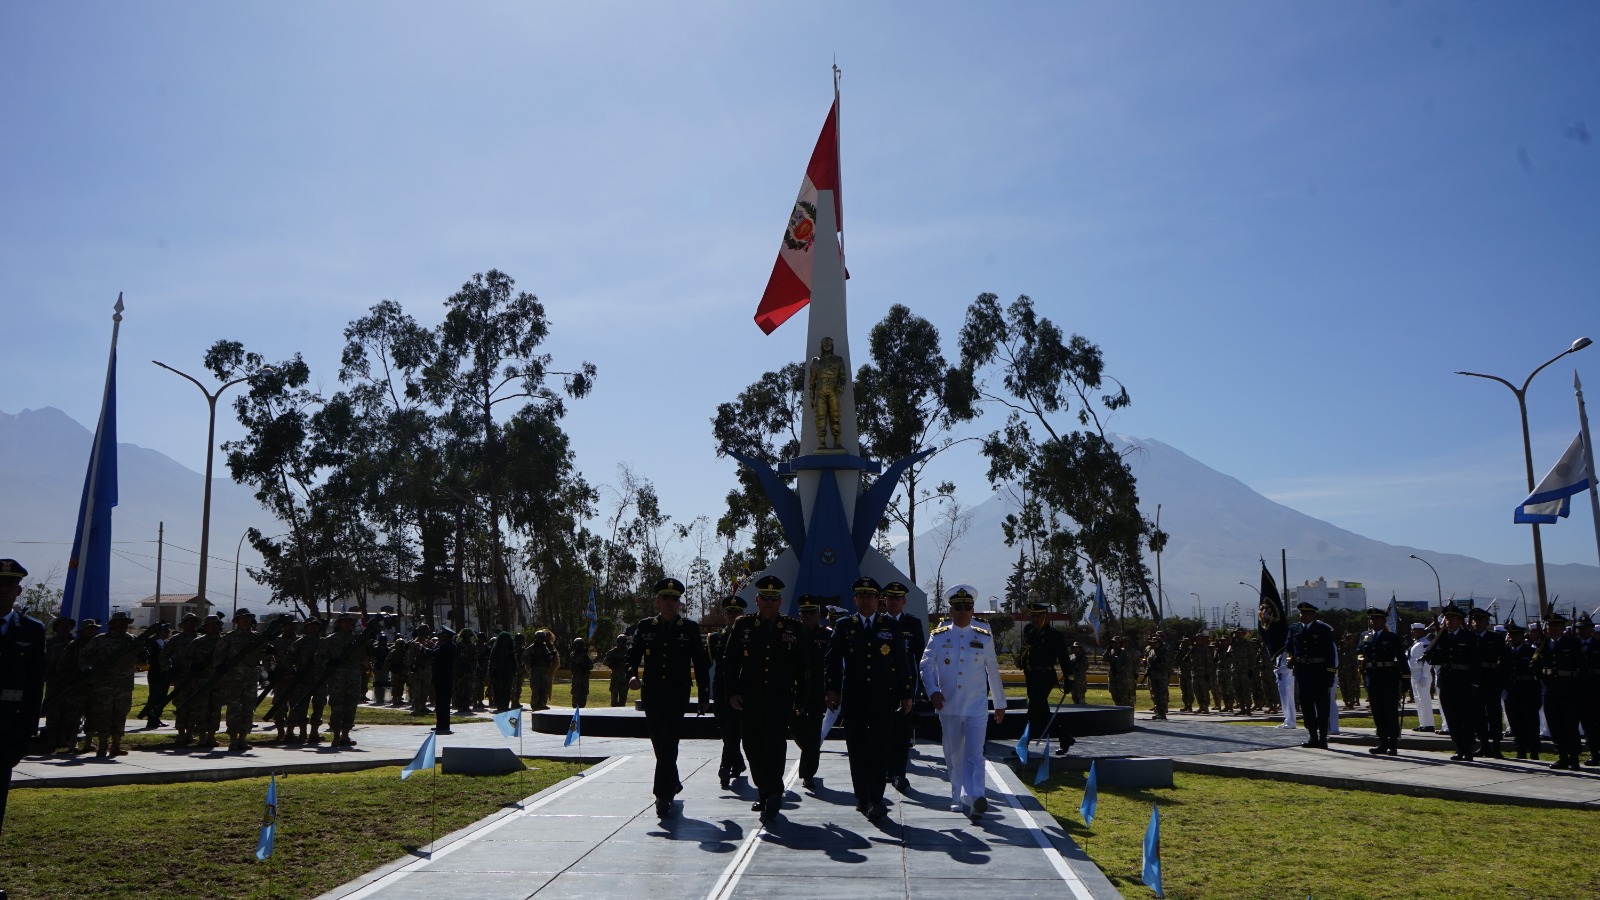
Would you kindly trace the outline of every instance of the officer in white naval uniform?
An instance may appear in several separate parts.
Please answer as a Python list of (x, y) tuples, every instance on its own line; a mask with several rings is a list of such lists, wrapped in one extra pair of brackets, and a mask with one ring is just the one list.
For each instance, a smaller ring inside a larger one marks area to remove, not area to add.
[(1422, 658), (1432, 643), (1432, 637), (1423, 623), (1412, 623), (1411, 628), (1412, 643), (1407, 651), (1410, 669), (1412, 692), (1419, 719), (1417, 731), (1430, 732), (1435, 730), (1434, 722), (1432, 692), (1434, 680), (1433, 667), (1423, 662)]
[(919, 666), (928, 698), (939, 715), (952, 799), (952, 811), (963, 811), (976, 821), (986, 812), (984, 744), (991, 700), (995, 723), (1003, 721), (1006, 701), (997, 660), (994, 636), (986, 626), (972, 622), (977, 588), (960, 583), (944, 592), (951, 617), (931, 632)]

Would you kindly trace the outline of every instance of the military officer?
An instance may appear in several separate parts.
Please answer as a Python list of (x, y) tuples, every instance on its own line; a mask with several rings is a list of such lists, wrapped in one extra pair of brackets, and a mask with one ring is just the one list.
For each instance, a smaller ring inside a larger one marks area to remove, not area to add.
[(1167, 720), (1170, 698), (1171, 659), (1166, 644), (1165, 635), (1158, 631), (1151, 636), (1144, 654), (1143, 662), (1145, 670), (1147, 687), (1152, 703), (1153, 720)]
[(1444, 628), (1425, 655), (1424, 662), (1438, 667), (1437, 679), (1441, 710), (1450, 727), (1450, 735), (1457, 751), (1450, 759), (1456, 761), (1471, 761), (1477, 751), (1475, 701), (1473, 680), (1478, 654), (1479, 642), (1476, 636), (1463, 627), (1464, 619), (1462, 610), (1452, 602), (1443, 607)]
[(233, 621), (234, 628), (223, 637), (219, 654), (218, 680), (215, 689), (225, 710), (225, 726), (230, 739), (229, 752), (244, 752), (248, 750), (247, 736), (253, 728), (255, 708), (257, 704), (258, 668), (265, 654), (265, 648), (258, 640), (255, 615), (245, 607), (234, 612)]
[(350, 736), (361, 695), (362, 676), (369, 646), (357, 638), (355, 615), (343, 614), (336, 619), (334, 633), (323, 638), (316, 644), (315, 669), (317, 676), (323, 678), (329, 710), (328, 729), (331, 747), (352, 747), (357, 744)]
[(610, 707), (626, 706), (628, 694), (628, 678), (626, 665), (627, 655), (627, 636), (619, 634), (614, 638), (614, 646), (604, 655), (603, 664), (607, 666), (610, 672), (609, 679)]
[(996, 655), (994, 634), (987, 627), (972, 621), (977, 589), (968, 584), (956, 584), (944, 593), (951, 617), (932, 631), (920, 660), (921, 677), (930, 702), (939, 717), (951, 794), (951, 809), (969, 815), (976, 823), (987, 811), (984, 747), (988, 717), (998, 724), (1004, 719), (1007, 704)]
[(1194, 703), (1192, 653), (1193, 642), (1190, 637), (1184, 637), (1180, 639), (1178, 647), (1174, 654), (1174, 663), (1179, 673), (1181, 698), (1183, 705), (1180, 712), (1185, 713), (1191, 713), (1194, 708)]
[(1204, 631), (1195, 635), (1190, 664), (1194, 667), (1193, 680), (1197, 714), (1209, 714), (1215, 671), (1215, 658), (1210, 635)]
[(1584, 764), (1591, 766), (1600, 766), (1600, 640), (1596, 640), (1594, 623), (1588, 613), (1582, 613), (1577, 618), (1575, 632), (1582, 658), (1577, 714), (1589, 755)]
[(893, 715), (909, 713), (913, 702), (911, 664), (905, 657), (905, 645), (895, 625), (877, 613), (881, 587), (870, 576), (862, 576), (853, 586), (856, 611), (837, 620), (825, 659), (826, 701), (830, 709), (842, 708), (845, 721), (847, 750), (857, 810), (875, 823), (888, 813), (884, 798), (884, 774), (888, 769), (891, 750), (890, 722)]
[(1505, 759), (1501, 747), (1503, 736), (1502, 706), (1507, 656), (1504, 635), (1491, 629), (1491, 615), (1486, 609), (1475, 607), (1468, 612), (1469, 629), (1479, 641), (1478, 652), (1473, 674), (1474, 710), (1477, 726), (1477, 756), (1496, 759)]
[[(72, 727), (72, 733), (63, 740), (64, 722), (69, 717), (65, 700), (77, 675), (76, 664), (64, 665), (68, 648), (73, 645), (75, 620), (69, 617), (58, 617), (50, 624), (50, 633), (45, 642), (45, 664), (46, 668), (44, 718), (44, 753), (53, 754), (64, 745), (76, 748), (76, 720)], [(4, 582), (0, 582), (0, 594), (4, 593)]]
[[(1068, 662), (1069, 652), (1064, 634), (1049, 624), (1050, 605), (1034, 599), (1025, 607), (1030, 620), (1022, 629), (1018, 659), (1019, 667), (1023, 669), (1026, 684), (1028, 721), (1026, 728), (1030, 742), (1045, 739), (1052, 712), (1050, 694), (1057, 686), (1057, 671), (1061, 674), (1062, 683), (1070, 683), (1072, 675)], [(1057, 752), (1064, 753), (1067, 747), (1062, 743)]]
[(119, 610), (112, 613), (108, 621), (107, 631), (94, 637), (83, 650), (79, 659), (79, 667), (85, 674), (89, 697), (85, 731), (86, 737), (96, 740), (96, 758), (107, 758), (127, 755), (120, 746), (129, 712), (137, 665), (136, 638), (128, 634), (132, 619), (126, 611)]
[(1374, 607), (1367, 610), (1369, 628), (1360, 638), (1351, 655), (1357, 662), (1364, 681), (1377, 735), (1377, 745), (1368, 751), (1373, 754), (1397, 755), (1400, 732), (1399, 706), (1402, 686), (1407, 677), (1405, 655), (1399, 636), (1387, 630), (1387, 611)]
[(741, 748), (740, 712), (728, 702), (729, 693), (724, 684), (725, 667), (721, 665), (734, 622), (747, 608), (747, 602), (736, 595), (728, 595), (720, 603), (725, 625), (707, 637), (707, 649), (711, 667), (711, 695), (712, 709), (722, 743), (722, 748), (718, 771), (721, 787), (725, 790), (730, 789), (732, 780), (742, 776), (746, 767)]
[(1086, 699), (1090, 654), (1081, 642), (1075, 640), (1070, 645), (1068, 657), (1068, 665), (1071, 674), (1070, 683), (1071, 698), (1074, 705), (1085, 705)]
[(738, 712), (744, 752), (758, 797), (752, 809), (760, 812), (763, 825), (772, 822), (781, 808), (788, 736), (804, 672), (805, 661), (800, 622), (781, 613), (783, 580), (769, 574), (757, 582), (757, 613), (738, 617), (731, 627), (721, 664), (721, 688), (727, 692), (729, 705)]
[(297, 742), (316, 744), (322, 740), (321, 729), (328, 698), (326, 684), (320, 680), (317, 662), (318, 652), (323, 639), (324, 621), (314, 616), (300, 625), (299, 635), (290, 647), (289, 658), (292, 679), (290, 691), (292, 702), (287, 719), (289, 739)]
[(1431, 732), (1435, 730), (1433, 710), (1433, 694), (1434, 680), (1433, 667), (1423, 662), (1423, 658), (1432, 643), (1434, 633), (1423, 623), (1417, 622), (1410, 625), (1411, 642), (1407, 649), (1407, 657), (1409, 665), (1412, 697), (1418, 713), (1418, 732)]
[(0, 830), (3, 826), (7, 797), (13, 768), (20, 762), (37, 732), (45, 679), (45, 626), (15, 609), (15, 602), (21, 594), (20, 581), (27, 576), (27, 570), (14, 559), (0, 559)]
[(1516, 758), (1538, 760), (1540, 756), (1539, 714), (1541, 705), (1537, 668), (1535, 662), (1535, 645), (1525, 639), (1525, 629), (1513, 620), (1506, 623), (1507, 660), (1505, 708)]
[(657, 615), (638, 621), (628, 656), (630, 687), (639, 690), (656, 761), (653, 789), (658, 818), (670, 815), (673, 799), (682, 789), (677, 762), (682, 719), (689, 706), (691, 682), (700, 690), (697, 715), (705, 714), (710, 692), (710, 664), (698, 623), (680, 616), (682, 582), (667, 576), (655, 585)]
[(832, 634), (831, 626), (823, 621), (821, 602), (811, 594), (802, 594), (796, 602), (800, 615), (803, 668), (793, 721), (792, 737), (799, 751), (799, 775), (805, 788), (816, 789), (815, 777), (819, 766), (822, 741), (821, 727), (825, 714), (825, 656)]
[(1535, 654), (1535, 663), (1541, 674), (1543, 707), (1557, 757), (1552, 769), (1578, 770), (1581, 742), (1578, 727), (1578, 706), (1584, 653), (1576, 635), (1567, 630), (1568, 618), (1554, 611), (1547, 620), (1548, 635)]
[[(894, 622), (901, 633), (907, 659), (912, 664), (914, 682), (912, 692), (914, 702), (921, 696), (921, 689), (917, 663), (922, 657), (927, 639), (922, 620), (904, 612), (909, 587), (898, 581), (891, 581), (883, 586), (881, 595), (886, 617)], [(891, 744), (890, 765), (885, 777), (902, 794), (910, 789), (906, 775), (914, 736), (915, 710), (891, 719)]]
[(1317, 606), (1303, 600), (1297, 607), (1300, 620), (1290, 626), (1286, 646), (1289, 667), (1294, 676), (1300, 715), (1309, 735), (1302, 747), (1328, 749), (1327, 738), (1330, 723), (1332, 692), (1336, 670), (1337, 642), (1331, 627), (1319, 619)]

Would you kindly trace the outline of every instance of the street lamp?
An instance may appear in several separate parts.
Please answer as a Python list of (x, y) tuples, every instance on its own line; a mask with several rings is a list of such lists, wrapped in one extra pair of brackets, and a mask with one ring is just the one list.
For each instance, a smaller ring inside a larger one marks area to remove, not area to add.
[[(1588, 337), (1580, 337), (1571, 344), (1569, 348), (1541, 365), (1528, 375), (1520, 388), (1503, 378), (1497, 376), (1471, 372), (1459, 371), (1455, 374), (1489, 379), (1501, 383), (1512, 391), (1518, 402), (1524, 448), (1527, 489), (1531, 495), (1535, 487), (1534, 473), (1526, 403), (1526, 394), (1529, 384), (1539, 371), (1567, 355), (1586, 348), (1593, 342)], [(1539, 524), (1531, 524), (1535, 562), (1536, 585), (1541, 619), (1548, 614), (1547, 594), (1542, 551), (1542, 542)]]
[(1526, 622), (1526, 600), (1525, 593), (1519, 583), (1513, 579), (1508, 578), (1507, 581), (1518, 587), (1524, 619)]
[(1442, 586), (1437, 571), (1431, 563), (1414, 554), (1410, 554), (1409, 558), (1420, 561), (1427, 565), (1433, 573), (1436, 581), (1436, 595), (1438, 599), (1437, 608), (1442, 609), (1443, 604), (1442, 595)]
[[(252, 375), (241, 376), (223, 384), (215, 392), (211, 392), (195, 378), (173, 367), (159, 361), (152, 360), (153, 364), (179, 375), (192, 383), (200, 390), (207, 400), (209, 413), (205, 475), (199, 555), (200, 559), (197, 588), (197, 598), (202, 601), (207, 599), (207, 581), (209, 538), (209, 522), (211, 508), (216, 409), (216, 401), (229, 387), (248, 380)], [(272, 367), (264, 367), (261, 371), (270, 371)]]
[(1190, 595), (1194, 597), (1196, 601), (1196, 605), (1195, 607), (1197, 619), (1201, 618), (1202, 601), (1200, 595), (1196, 592), (1190, 591)]

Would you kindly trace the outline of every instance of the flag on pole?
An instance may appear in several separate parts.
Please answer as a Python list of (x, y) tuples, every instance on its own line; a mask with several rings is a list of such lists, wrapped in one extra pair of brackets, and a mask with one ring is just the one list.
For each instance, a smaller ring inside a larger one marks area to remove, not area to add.
[(1042, 754), (1040, 763), (1037, 770), (1033, 784), (1037, 786), (1042, 784), (1050, 778), (1050, 739), (1047, 734)]
[(1084, 797), (1080, 807), (1080, 812), (1086, 827), (1091, 826), (1096, 813), (1098, 792), (1097, 787), (1097, 775), (1095, 765), (1091, 760), (1091, 765), (1084, 789)]
[[(807, 167), (798, 196), (786, 227), (778, 256), (754, 318), (763, 332), (769, 334), (807, 305), (812, 297), (813, 249), (837, 253), (836, 234), (842, 231), (838, 126), (838, 92), (827, 116)], [(831, 198), (833, 235), (820, 235), (819, 206), (820, 192), (828, 192)]]
[(1399, 629), (1398, 620), (1398, 613), (1396, 596), (1392, 590), (1391, 599), (1387, 607), (1386, 624), (1388, 630), (1392, 633), (1398, 634)]
[(597, 612), (594, 587), (592, 585), (589, 590), (589, 594), (587, 607), (584, 616), (588, 623), (588, 640), (592, 642), (596, 631), (598, 617)]
[(1514, 523), (1554, 524), (1570, 514), (1570, 497), (1590, 488), (1594, 480), (1585, 460), (1583, 435), (1579, 432), (1557, 463), (1538, 484), (1533, 492), (1515, 509)]
[(66, 575), (61, 615), (79, 620), (90, 617), (104, 625), (110, 615), (109, 574), (111, 555), (112, 510), (118, 504), (118, 475), (116, 409), (116, 346), (124, 306), (120, 293), (113, 317), (113, 332), (101, 412), (90, 454)]
[(505, 711), (494, 715), (493, 720), (504, 737), (522, 737), (522, 710), (518, 708)]
[(575, 709), (565, 737), (564, 746), (570, 746), (579, 740), (581, 736), (580, 717), (581, 709)]
[(420, 747), (412, 761), (402, 768), (400, 775), (403, 781), (418, 771), (431, 771), (435, 765), (436, 734), (430, 732)]
[(1088, 619), (1094, 634), (1094, 638), (1097, 646), (1102, 645), (1102, 624), (1110, 619), (1110, 612), (1101, 583), (1097, 577), (1095, 584), (1095, 592)]
[(1015, 746), (1015, 752), (1021, 763), (1025, 764), (1028, 762), (1029, 754), (1028, 748), (1030, 723), (1025, 723), (1024, 728)]
[(1282, 653), (1287, 640), (1288, 628), (1285, 610), (1272, 574), (1263, 561), (1258, 616), (1258, 634), (1266, 647), (1269, 658), (1275, 658)]
[(275, 829), (277, 818), (277, 808), (275, 774), (269, 777), (269, 787), (266, 798), (264, 814), (255, 857), (260, 861), (264, 861), (272, 855), (274, 847)]
[(1153, 805), (1152, 814), (1145, 837), (1143, 850), (1142, 883), (1151, 888), (1157, 898), (1164, 898), (1160, 853), (1160, 819), (1158, 806)]

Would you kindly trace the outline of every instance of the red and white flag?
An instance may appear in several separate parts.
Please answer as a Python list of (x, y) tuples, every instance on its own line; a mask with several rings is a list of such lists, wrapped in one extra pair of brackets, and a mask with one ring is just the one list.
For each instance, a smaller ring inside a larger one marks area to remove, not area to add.
[[(768, 335), (807, 305), (812, 297), (813, 253), (819, 236), (818, 205), (820, 192), (827, 192), (832, 200), (834, 230), (842, 233), (842, 210), (839, 187), (838, 100), (836, 96), (814, 150), (784, 234), (779, 254), (755, 315), (755, 323)], [(826, 247), (837, 248), (836, 239), (825, 242)]]

